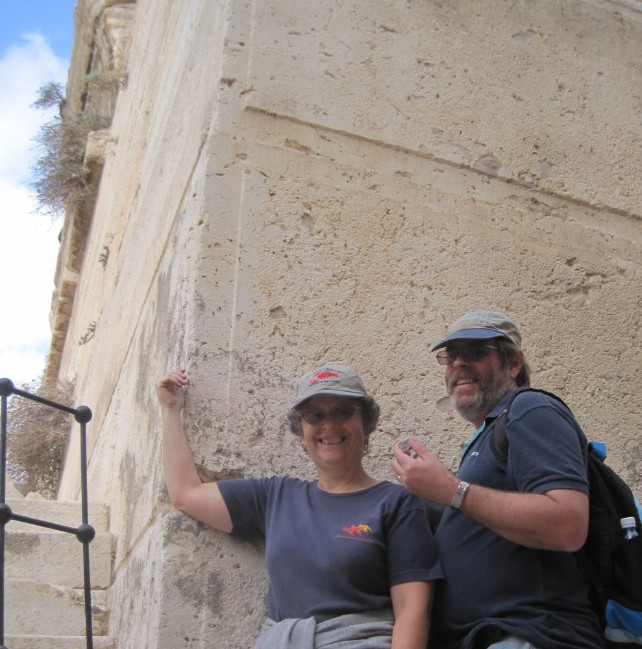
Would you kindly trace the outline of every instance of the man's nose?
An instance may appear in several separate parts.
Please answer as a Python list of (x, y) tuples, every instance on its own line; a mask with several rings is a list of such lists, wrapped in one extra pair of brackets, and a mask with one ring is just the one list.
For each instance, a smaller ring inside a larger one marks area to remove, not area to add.
[(452, 350), (450, 353), (452, 359), (451, 365), (454, 367), (468, 366), (469, 362), (463, 350)]

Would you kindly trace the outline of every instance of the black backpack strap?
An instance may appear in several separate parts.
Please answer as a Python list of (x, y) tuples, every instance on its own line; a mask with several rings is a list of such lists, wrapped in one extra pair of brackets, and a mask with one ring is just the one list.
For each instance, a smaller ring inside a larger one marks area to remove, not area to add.
[(527, 387), (521, 387), (511, 393), (501, 412), (496, 418), (494, 422), (494, 428), (491, 440), (491, 449), (496, 458), (506, 465), (508, 457), (508, 439), (506, 433), (506, 428), (508, 420), (508, 414), (513, 401), (520, 393), (532, 389)]
[(491, 440), (491, 449), (496, 458), (506, 465), (508, 457), (508, 440), (506, 432), (509, 411), (512, 404), (516, 397), (520, 394), (527, 391), (541, 393), (553, 398), (564, 405), (568, 409), (563, 400), (553, 393), (543, 390), (527, 387), (519, 387), (510, 394), (502, 410), (495, 420), (493, 434)]

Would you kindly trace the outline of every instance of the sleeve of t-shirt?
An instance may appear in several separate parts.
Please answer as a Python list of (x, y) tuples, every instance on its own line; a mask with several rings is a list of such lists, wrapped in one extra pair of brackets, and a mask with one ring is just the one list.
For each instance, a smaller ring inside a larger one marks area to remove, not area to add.
[(432, 581), (443, 577), (443, 572), (437, 556), (437, 552), (427, 512), (421, 501), (413, 496), (408, 495), (395, 515), (390, 517), (389, 525), (387, 533), (387, 549), (389, 582), (391, 586), (416, 581)]
[(265, 535), (266, 505), (271, 484), (270, 478), (252, 479), (243, 479), (225, 480), (217, 483), (221, 494), (231, 517), (233, 528), (231, 534), (249, 541), (264, 540)]
[(556, 489), (569, 489), (588, 493), (588, 487), (585, 463), (586, 444), (584, 435), (568, 410), (562, 405), (545, 396), (534, 393), (526, 393), (517, 398), (511, 407), (509, 419), (506, 429), (508, 440), (508, 453), (507, 470), (520, 491), (535, 493), (544, 493)]

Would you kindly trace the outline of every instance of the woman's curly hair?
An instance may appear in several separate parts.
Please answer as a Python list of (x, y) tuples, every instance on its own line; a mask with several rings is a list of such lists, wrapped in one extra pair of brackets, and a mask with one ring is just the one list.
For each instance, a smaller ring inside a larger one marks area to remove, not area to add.
[[(358, 404), (361, 415), (365, 433), (370, 434), (375, 430), (378, 423), (380, 412), (380, 408), (374, 399), (370, 396), (357, 398), (347, 397), (345, 398), (353, 398)], [(305, 403), (289, 410), (287, 417), (291, 432), (297, 436), (302, 437), (301, 418), (301, 412)]]

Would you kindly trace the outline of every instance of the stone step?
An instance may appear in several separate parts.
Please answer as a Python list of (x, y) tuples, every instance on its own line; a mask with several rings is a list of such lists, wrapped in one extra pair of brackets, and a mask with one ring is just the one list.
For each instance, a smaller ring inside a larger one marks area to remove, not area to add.
[[(81, 636), (85, 634), (84, 595), (83, 590), (51, 585), (32, 579), (19, 579), (11, 578), (5, 580), (5, 634), (21, 635)], [(109, 591), (99, 590), (91, 592), (92, 608), (92, 628), (94, 636), (105, 636), (108, 631)]]
[[(5, 646), (9, 649), (86, 649), (87, 645), (87, 640), (85, 636), (55, 636), (33, 635), (5, 635)], [(105, 636), (93, 636), (93, 645), (94, 649), (114, 649), (113, 639)]]
[[(13, 513), (76, 528), (82, 523), (82, 511), (80, 502), (72, 502), (54, 501), (42, 499), (18, 498), (7, 498), (6, 503), (11, 509)], [(109, 528), (109, 509), (107, 505), (91, 502), (88, 506), (88, 522), (96, 532), (107, 532)], [(38, 529), (46, 529), (32, 524), (11, 520), (7, 524), (7, 529), (19, 531)]]
[[(44, 531), (40, 528), (31, 526), (32, 531), (10, 531), (12, 526), (7, 524), (5, 542), (5, 577), (10, 578), (35, 578), (46, 583), (71, 588), (82, 588), (84, 584), (82, 543), (72, 534), (61, 532)], [(90, 580), (92, 588), (107, 589), (111, 585), (112, 567), (112, 535), (106, 531), (97, 534), (89, 544)]]

